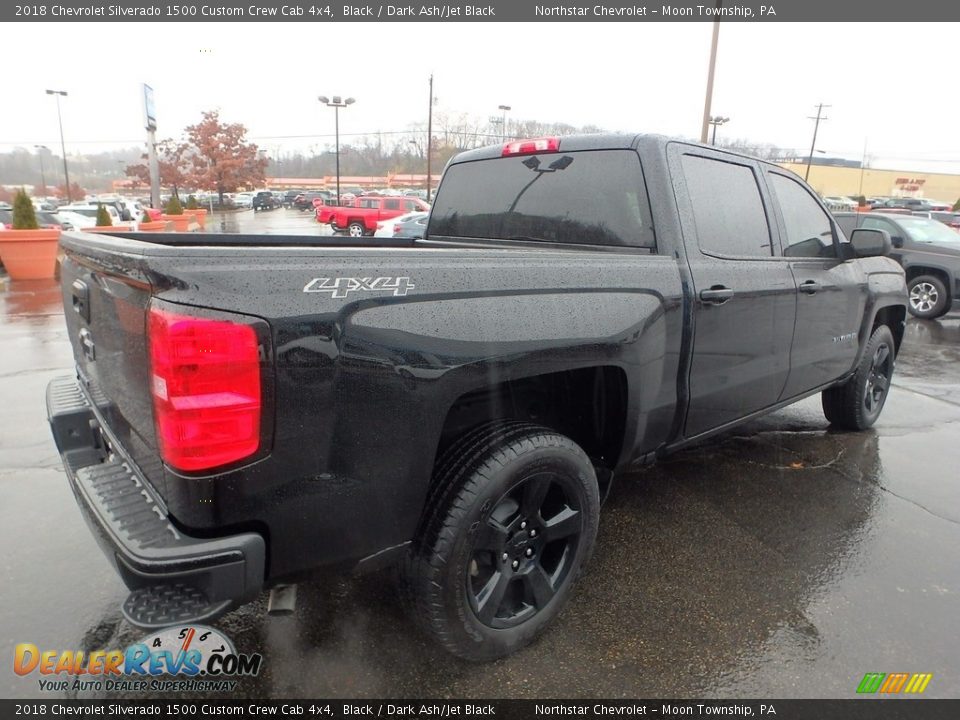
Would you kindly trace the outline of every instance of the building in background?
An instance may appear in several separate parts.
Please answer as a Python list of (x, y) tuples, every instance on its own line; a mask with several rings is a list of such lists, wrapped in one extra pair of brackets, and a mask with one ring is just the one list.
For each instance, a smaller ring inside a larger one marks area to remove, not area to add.
[[(960, 199), (960, 175), (952, 174), (866, 168), (861, 168), (859, 161), (826, 162), (834, 159), (815, 159), (811, 165), (808, 182), (821, 196), (856, 196), (875, 197), (882, 196), (923, 198), (953, 203)], [(782, 166), (803, 177), (806, 171), (806, 161), (798, 158), (791, 162), (780, 162)]]

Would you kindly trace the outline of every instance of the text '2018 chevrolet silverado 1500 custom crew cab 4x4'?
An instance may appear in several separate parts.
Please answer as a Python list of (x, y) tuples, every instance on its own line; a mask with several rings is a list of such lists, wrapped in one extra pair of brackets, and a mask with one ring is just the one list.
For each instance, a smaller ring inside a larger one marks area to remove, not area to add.
[(455, 157), (444, 171), (424, 240), (177, 234), (65, 235), (61, 286), (77, 375), (52, 381), (47, 394), (48, 414), (72, 489), (95, 534), (131, 592), (122, 609), (130, 622), (146, 628), (209, 619), (325, 565), (353, 569), (399, 566), (401, 594), (418, 623), (452, 652), (471, 659), (497, 658), (526, 644), (559, 612), (593, 549), (602, 493), (615, 473), (818, 392), (829, 421), (846, 429), (867, 429), (882, 410), (904, 330), (906, 297), (903, 270), (887, 256), (891, 240), (882, 230), (857, 230), (847, 239), (814, 192), (789, 171), (750, 158), (655, 136), (598, 135), (540, 139), (469, 151)]

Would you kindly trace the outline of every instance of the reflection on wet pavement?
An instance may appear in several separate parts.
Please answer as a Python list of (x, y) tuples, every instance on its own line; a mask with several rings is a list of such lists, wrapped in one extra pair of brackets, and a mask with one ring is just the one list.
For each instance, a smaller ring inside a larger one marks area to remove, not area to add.
[[(960, 682), (954, 672), (960, 615), (960, 495), (957, 482), (960, 453), (960, 314), (932, 323), (910, 321), (889, 402), (876, 429), (862, 434), (829, 431), (815, 397), (619, 479), (605, 507), (595, 556), (568, 609), (536, 644), (507, 659), (479, 666), (454, 659), (420, 635), (400, 611), (387, 573), (354, 578), (323, 574), (300, 587), (297, 612), (291, 617), (266, 617), (264, 599), (217, 622), (243, 652), (263, 652), (266, 661), (259, 677), (242, 681), (235, 696), (262, 697), (555, 697), (808, 696), (849, 697), (866, 671), (933, 672), (928, 697), (957, 696)], [(6, 555), (0, 569), (5, 601), (0, 607), (0, 657), (11, 658), (13, 643), (27, 641), (51, 648), (121, 648), (141, 635), (120, 620), (117, 605), (126, 594), (81, 521), (45, 425), (43, 391), (47, 380), (72, 365), (55, 286), (41, 283), (32, 288), (17, 283), (0, 295), (0, 334), (5, 352), (0, 360), (0, 388), (5, 406), (0, 437), (0, 499)], [(0, 681), (0, 695), (11, 697), (39, 696), (37, 681), (7, 674)]]

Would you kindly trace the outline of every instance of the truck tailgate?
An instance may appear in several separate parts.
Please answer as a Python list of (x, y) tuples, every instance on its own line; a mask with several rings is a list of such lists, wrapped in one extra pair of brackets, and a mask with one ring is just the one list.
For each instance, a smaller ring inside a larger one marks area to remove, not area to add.
[(106, 428), (137, 464), (157, 491), (164, 495), (164, 474), (157, 450), (150, 385), (150, 367), (146, 337), (146, 314), (151, 295), (151, 286), (139, 270), (136, 262), (119, 254), (103, 255), (96, 252), (82, 253), (72, 249), (65, 257), (61, 267), (63, 297), (66, 323), (80, 381)]

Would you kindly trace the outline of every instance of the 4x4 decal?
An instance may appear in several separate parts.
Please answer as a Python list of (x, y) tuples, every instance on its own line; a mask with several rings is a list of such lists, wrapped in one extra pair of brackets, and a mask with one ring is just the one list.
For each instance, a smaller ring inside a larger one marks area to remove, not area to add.
[(327, 278), (315, 278), (306, 284), (303, 290), (304, 293), (331, 293), (331, 298), (346, 298), (349, 293), (355, 291), (373, 291), (392, 290), (394, 296), (405, 296), (411, 290), (415, 288), (409, 277), (380, 277), (372, 278), (368, 277), (358, 278), (347, 277)]

